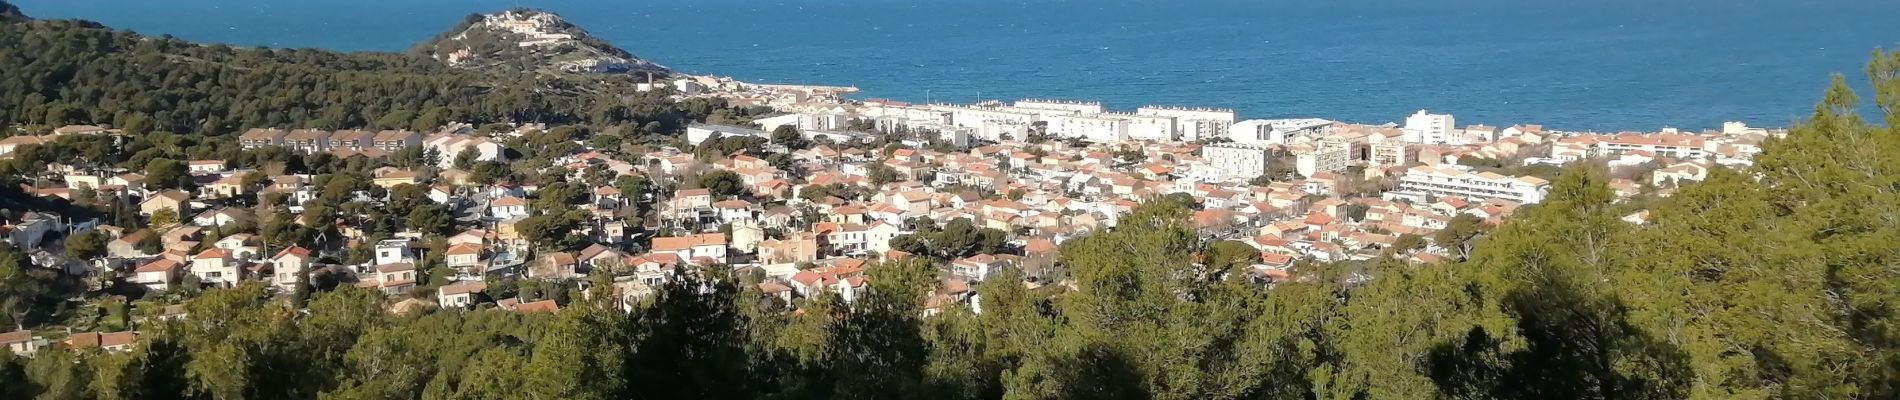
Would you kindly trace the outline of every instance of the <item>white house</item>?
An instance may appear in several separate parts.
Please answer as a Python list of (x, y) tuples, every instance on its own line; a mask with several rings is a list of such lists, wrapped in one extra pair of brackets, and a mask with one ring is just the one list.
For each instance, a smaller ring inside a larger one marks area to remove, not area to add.
[(191, 273), (197, 276), (202, 283), (226, 286), (235, 285), (241, 278), (240, 271), (229, 250), (214, 247), (201, 252), (192, 258)]
[(132, 282), (146, 287), (151, 290), (170, 290), (178, 281), (183, 265), (176, 261), (166, 258), (160, 258), (151, 262), (138, 266), (134, 271)]
[(302, 281), (303, 274), (311, 265), (314, 261), (309, 250), (294, 246), (281, 251), (272, 258), (275, 277), (274, 281), (280, 290), (286, 293), (294, 292)]
[(442, 308), (464, 308), (472, 306), (475, 302), (478, 294), (486, 290), (486, 283), (479, 281), (461, 281), (441, 287), (437, 292), (438, 305)]
[(720, 263), (726, 263), (727, 241), (724, 235), (719, 233), (709, 233), (680, 237), (662, 237), (652, 239), (652, 253), (674, 254), (689, 262), (695, 258), (704, 257), (710, 258)]
[(374, 247), (374, 262), (379, 265), (412, 262), (418, 259), (412, 245), (412, 239), (402, 238), (404, 239), (391, 239), (379, 241)]
[(983, 254), (952, 261), (951, 272), (953, 276), (975, 281), (983, 281), (990, 275), (994, 274), (1010, 264), (1007, 259), (993, 255)]
[(517, 217), (524, 217), (529, 215), (528, 204), (527, 200), (519, 197), (507, 196), (491, 201), (489, 210), (491, 217), (498, 219), (505, 219)]

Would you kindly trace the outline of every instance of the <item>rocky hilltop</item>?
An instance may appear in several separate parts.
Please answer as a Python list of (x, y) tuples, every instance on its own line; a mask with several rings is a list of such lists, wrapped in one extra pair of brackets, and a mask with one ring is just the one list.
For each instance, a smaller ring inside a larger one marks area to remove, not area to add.
[(471, 15), (462, 23), (436, 38), (417, 45), (412, 51), (427, 55), (452, 67), (505, 72), (523, 72), (546, 75), (587, 74), (617, 74), (668, 73), (666, 68), (635, 56), (629, 52), (589, 35), (586, 31), (551, 12), (527, 9), (515, 9), (497, 13)]

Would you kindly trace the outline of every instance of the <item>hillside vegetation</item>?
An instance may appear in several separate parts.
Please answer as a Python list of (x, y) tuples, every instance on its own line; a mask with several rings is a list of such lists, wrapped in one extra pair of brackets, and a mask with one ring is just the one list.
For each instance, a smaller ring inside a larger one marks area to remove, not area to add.
[(309, 49), (244, 48), (199, 44), (167, 37), (147, 37), (79, 20), (32, 20), (20, 15), (10, 4), (0, 3), (0, 75), (0, 123), (51, 126), (66, 124), (110, 124), (136, 134), (155, 132), (220, 136), (256, 127), (341, 128), (403, 128), (430, 131), (446, 122), (537, 122), (643, 126), (654, 121), (676, 130), (681, 116), (671, 102), (657, 96), (630, 97), (632, 77), (592, 77), (585, 79), (512, 75), (493, 71), (449, 67), (424, 55), (366, 52), (346, 53)]
[(1885, 125), (1855, 116), (1856, 97), (1838, 80), (1809, 119), (1767, 146), (1757, 168), (1718, 173), (1662, 202), (1645, 226), (1619, 221), (1628, 208), (1615, 203), (1600, 171), (1571, 168), (1555, 183), (1550, 199), (1479, 239), (1471, 258), (1444, 264), (1305, 265), (1300, 280), (1261, 290), (1233, 274), (1254, 256), (1198, 241), (1187, 225), (1188, 207), (1165, 199), (1138, 209), (1117, 230), (1064, 244), (1060, 262), (1073, 273), (1074, 289), (1026, 289), (1008, 275), (981, 285), (981, 314), (953, 307), (940, 315), (923, 318), (921, 302), (931, 281), (928, 264), (908, 261), (874, 266), (870, 290), (848, 306), (834, 296), (788, 304), (765, 300), (741, 277), (670, 285), (652, 302), (627, 313), (581, 300), (556, 314), (441, 311), (387, 317), (379, 294), (348, 289), (319, 294), (301, 314), (255, 285), (208, 292), (188, 305), (191, 320), (154, 327), (131, 354), (43, 354), (36, 359), (0, 362), (0, 391), (8, 398), (545, 399), (674, 398), (923, 398), (1400, 399), (1445, 398), (1545, 399), (1891, 399), (1900, 394), (1900, 329), (1895, 329), (1900, 275), (1900, 132), (1893, 128), (1900, 99), (1900, 55), (1878, 53), (1871, 71)]

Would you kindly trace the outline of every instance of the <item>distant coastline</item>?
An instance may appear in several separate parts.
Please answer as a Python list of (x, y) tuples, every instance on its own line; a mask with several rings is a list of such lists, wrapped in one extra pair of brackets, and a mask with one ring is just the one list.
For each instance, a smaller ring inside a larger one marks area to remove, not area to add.
[[(422, 0), (396, 3), (351, 0), (306, 4), (232, 4), (211, 0), (163, 2), (30, 0), (18, 2), (28, 14), (46, 18), (83, 18), (152, 35), (169, 34), (196, 41), (352, 50), (400, 51), (444, 29), (468, 13), (520, 6), (553, 9), (620, 47), (688, 74), (731, 76), (745, 81), (859, 86), (858, 98), (968, 103), (980, 100), (1040, 97), (1101, 101), (1119, 109), (1151, 104), (1231, 108), (1253, 118), (1316, 117), (1367, 123), (1395, 122), (1419, 108), (1455, 113), (1464, 121), (1502, 126), (1527, 122), (1571, 130), (1608, 131), (1703, 130), (1734, 120), (1757, 126), (1786, 126), (1803, 117), (1833, 72), (1858, 77), (1868, 48), (1894, 45), (1890, 23), (1877, 16), (1900, 14), (1900, 3), (1869, 1), (1813, 8), (1795, 4), (1755, 4), (1715, 8), (1660, 3), (1642, 13), (1579, 5), (1540, 5), (1536, 7), (1377, 7), (1362, 4), (1310, 5), (1252, 2), (1155, 7), (1144, 0), (1110, 4), (978, 1), (870, 9), (846, 0), (774, 4), (735, 3), (635, 4), (614, 1), (526, 2)], [(1797, 15), (1778, 29), (1758, 29), (1759, 23)], [(290, 15), (333, 14), (351, 18), (280, 18)], [(1073, 16), (1054, 20), (1035, 17), (1047, 13)]]

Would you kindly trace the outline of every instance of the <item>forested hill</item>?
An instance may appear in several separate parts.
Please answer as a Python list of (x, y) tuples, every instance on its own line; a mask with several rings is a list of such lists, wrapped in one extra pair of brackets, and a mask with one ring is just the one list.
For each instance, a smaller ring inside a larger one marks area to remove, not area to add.
[(596, 74), (652, 74), (663, 77), (669, 70), (595, 37), (580, 27), (551, 12), (529, 9), (514, 9), (499, 13), (470, 15), (462, 23), (433, 39), (416, 45), (410, 52), (430, 57), (457, 68), (550, 76), (586, 76)]
[(26, 19), (25, 17), (16, 6), (0, 0), (0, 21), (14, 21)]
[(532, 77), (449, 67), (428, 57), (411, 54), (366, 52), (346, 53), (309, 49), (240, 48), (222, 45), (204, 45), (167, 37), (148, 37), (77, 20), (32, 20), (18, 15), (13, 6), (0, 1), (0, 8), (14, 17), (0, 18), (0, 123), (54, 126), (65, 124), (111, 124), (136, 134), (158, 130), (184, 134), (227, 134), (251, 127), (370, 128), (414, 128), (427, 131), (446, 121), (583, 123), (646, 126), (648, 122), (676, 123), (678, 115), (666, 113), (667, 103), (619, 97), (632, 82), (630, 76), (586, 78)]

